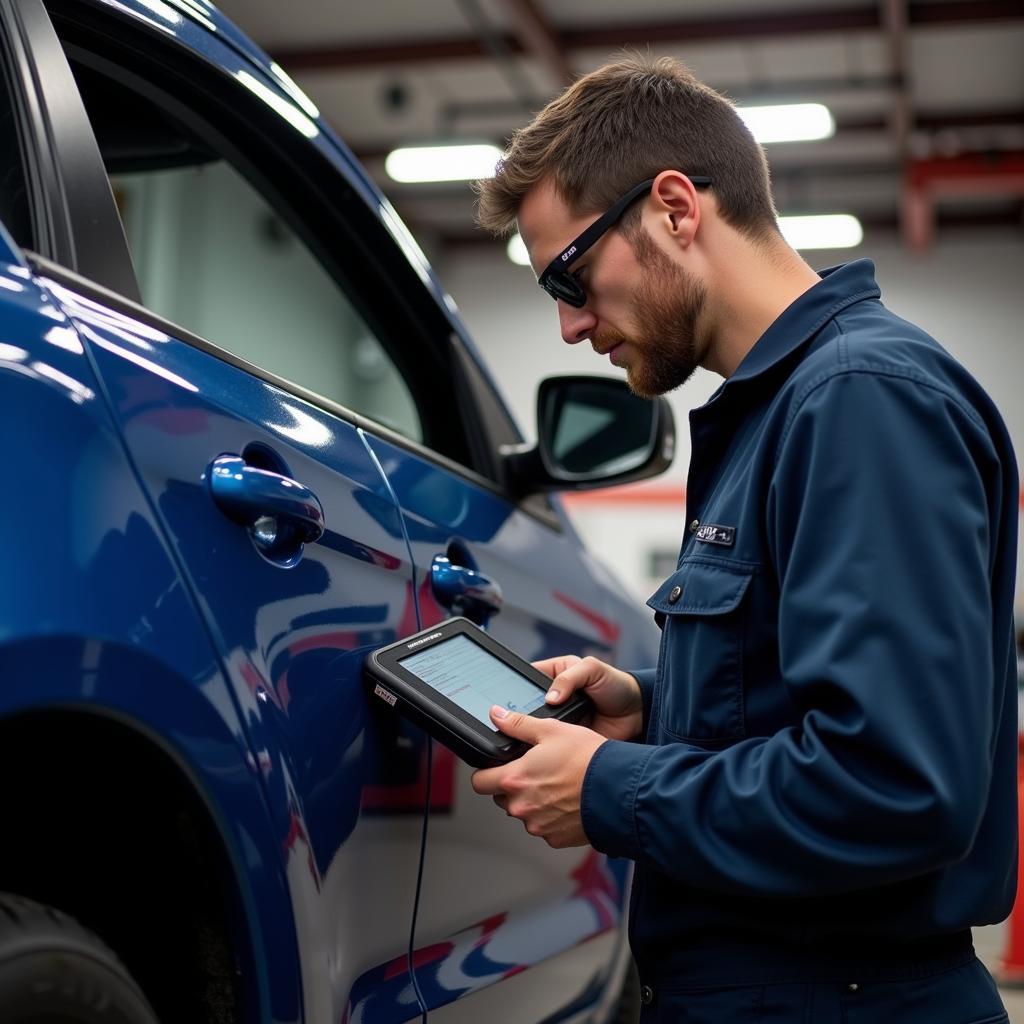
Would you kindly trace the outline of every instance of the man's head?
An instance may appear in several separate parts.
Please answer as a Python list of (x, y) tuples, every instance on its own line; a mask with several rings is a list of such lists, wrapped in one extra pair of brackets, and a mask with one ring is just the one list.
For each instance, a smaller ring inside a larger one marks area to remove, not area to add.
[[(727, 235), (757, 247), (779, 242), (765, 156), (728, 100), (699, 82), (677, 61), (631, 56), (582, 77), (514, 135), (494, 177), (479, 183), (478, 222), (497, 234), (507, 234), (517, 223), (543, 286), (557, 298), (563, 336), (568, 343), (589, 339), (596, 350), (628, 369), (631, 386), (642, 395), (660, 394), (681, 384), (706, 357), (714, 327), (708, 309), (715, 304), (708, 244)], [(589, 247), (573, 245), (597, 218), (611, 210), (609, 225)], [(543, 272), (553, 262), (552, 275)]]

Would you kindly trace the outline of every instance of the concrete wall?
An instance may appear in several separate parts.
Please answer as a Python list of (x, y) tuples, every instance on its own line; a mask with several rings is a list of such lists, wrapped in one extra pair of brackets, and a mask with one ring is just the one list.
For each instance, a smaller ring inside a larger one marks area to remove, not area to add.
[[(807, 253), (808, 262), (819, 269), (862, 256), (874, 258), (884, 303), (893, 311), (929, 331), (980, 380), (1002, 412), (1015, 443), (1021, 469), (1024, 442), (1024, 234), (1003, 231), (946, 237), (923, 257), (910, 254), (891, 237), (870, 239), (857, 250)], [(535, 435), (533, 396), (538, 379), (559, 372), (620, 373), (586, 345), (569, 346), (560, 341), (554, 303), (537, 288), (529, 268), (515, 267), (499, 252), (463, 250), (440, 263), (439, 272), (475, 336), (519, 422), (530, 437)], [(701, 370), (671, 397), (680, 434), (679, 453), (673, 466), (660, 481), (660, 500), (637, 505), (603, 504), (591, 499), (570, 504), (580, 531), (636, 595), (646, 597), (658, 581), (658, 567), (649, 564), (667, 551), (672, 559), (680, 541), (682, 503), (667, 500), (666, 486), (682, 492), (690, 451), (686, 417), (689, 410), (707, 399), (722, 379)], [(1018, 605), (1024, 614), (1024, 552), (1018, 554)]]

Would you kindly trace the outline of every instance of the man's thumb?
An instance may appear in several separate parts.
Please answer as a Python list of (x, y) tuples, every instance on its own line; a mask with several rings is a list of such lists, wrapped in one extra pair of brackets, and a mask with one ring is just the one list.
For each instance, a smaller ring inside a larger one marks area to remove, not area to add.
[(520, 712), (514, 712), (498, 705), (493, 705), (490, 710), (490, 716), (495, 725), (502, 733), (531, 744), (535, 744), (540, 738), (540, 721)]

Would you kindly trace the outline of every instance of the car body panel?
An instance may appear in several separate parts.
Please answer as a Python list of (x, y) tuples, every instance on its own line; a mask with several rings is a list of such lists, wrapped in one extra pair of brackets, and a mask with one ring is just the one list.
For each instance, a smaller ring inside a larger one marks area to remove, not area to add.
[(164, 539), (164, 532), (137, 481), (74, 326), (53, 299), (21, 266), (0, 265), (0, 389), (4, 437), (19, 440), (4, 447), (10, 486), (3, 507), (5, 578), (18, 584), (0, 588), (0, 712), (5, 718), (57, 708), (115, 717), (158, 742), (181, 763), (212, 814), (233, 863), (257, 964), (277, 964), (272, 998), (267, 986), (261, 1001), (276, 1021), (298, 1020), (301, 1009), (297, 948), (289, 891), (274, 846), (266, 803), (237, 702), (225, 683), (211, 641)]
[[(262, 779), (293, 904), (303, 969), (305, 1012), (309, 1020), (338, 1020), (356, 976), (399, 957), (406, 946), (418, 862), (419, 818), (375, 806), (363, 817), (362, 806), (377, 790), (409, 783), (404, 737), (387, 716), (375, 715), (363, 693), (362, 662), (367, 651), (417, 629), (412, 574), (397, 510), (355, 427), (168, 335), (110, 310), (53, 282), (50, 286), (79, 328), (96, 362), (129, 448), (210, 628), (243, 716)], [(218, 455), (248, 453), (254, 445), (280, 458), (286, 475), (310, 488), (323, 505), (327, 531), (317, 543), (307, 545), (297, 566), (272, 564), (256, 549), (245, 527), (227, 518), (215, 505), (208, 483), (208, 467)]]
[[(499, 1019), (505, 997), (496, 981), (529, 967), (535, 988), (549, 995), (544, 1017), (557, 1010), (563, 994), (570, 999), (591, 984), (610, 956), (595, 942), (590, 959), (562, 955), (618, 926), (624, 901), (623, 874), (589, 848), (556, 851), (527, 834), (519, 821), (507, 817), (471, 790), (471, 768), (453, 758), (448, 813), (431, 815), (416, 940), (422, 957), (416, 972), (426, 1003), (435, 1019)], [(615, 660), (622, 628), (608, 613), (613, 605), (610, 593), (591, 576), (575, 538), (540, 523), (506, 499), (486, 491), (383, 439), (370, 439), (402, 511), (418, 576), (423, 629), (455, 613), (432, 588), (432, 564), (439, 555), (465, 564), (502, 588), (503, 606), (489, 619), (488, 632), (525, 658), (535, 660), (569, 652)], [(466, 1005), (437, 1013), (438, 1008), (457, 999)], [(467, 973), (466, 935), (475, 959)]]

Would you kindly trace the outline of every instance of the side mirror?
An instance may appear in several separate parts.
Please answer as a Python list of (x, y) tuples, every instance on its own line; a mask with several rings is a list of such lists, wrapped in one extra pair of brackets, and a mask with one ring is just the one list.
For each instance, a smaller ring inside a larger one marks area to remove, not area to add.
[(502, 450), (507, 482), (519, 496), (540, 491), (592, 489), (644, 479), (660, 474), (670, 465), (675, 452), (674, 418), (668, 402), (660, 397), (651, 401), (635, 397), (624, 381), (612, 378), (588, 376), (565, 376), (543, 379), (538, 390), (538, 443), (533, 446), (511, 446)]

